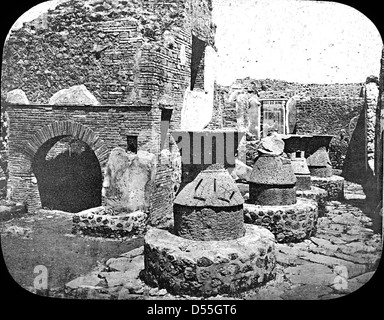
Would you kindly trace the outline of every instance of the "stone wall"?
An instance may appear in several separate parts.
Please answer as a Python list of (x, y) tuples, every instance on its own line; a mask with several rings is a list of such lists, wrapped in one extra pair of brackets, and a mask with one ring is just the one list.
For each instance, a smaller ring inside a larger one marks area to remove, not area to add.
[(294, 96), (297, 100), (296, 106), (297, 110), (297, 114), (296, 133), (301, 134), (309, 133), (314, 134), (330, 134), (335, 136), (330, 145), (330, 157), (334, 168), (341, 169), (346, 155), (355, 124), (363, 107), (364, 102), (364, 98), (360, 96), (361, 90), (363, 84), (359, 83), (341, 84), (305, 84), (269, 79), (256, 80), (254, 79), (247, 78), (236, 80), (231, 87), (217, 85), (215, 95), (215, 108), (220, 108), (224, 109), (223, 118), (224, 127), (236, 127), (236, 111), (234, 106), (228, 102), (230, 94), (235, 90), (242, 89), (250, 93), (258, 92), (260, 99), (278, 99), (283, 98), (288, 99)]
[(93, 0), (81, 1), (71, 0), (50, 11), (45, 15), (44, 23), (33, 22), (25, 24), (23, 28), (13, 31), (4, 49), (2, 84), (2, 95), (16, 88), (20, 88), (25, 92), (32, 103), (47, 103), (49, 97), (61, 89), (83, 83), (102, 104), (150, 103), (164, 92), (176, 90), (177, 94), (184, 94), (182, 88), (173, 88), (174, 84), (190, 78), (189, 64), (180, 64), (180, 48), (185, 47), (186, 62), (190, 59), (192, 33), (209, 43), (213, 43), (213, 34), (210, 17), (211, 4), (209, 0), (174, 0), (158, 3), (154, 1), (107, 1)]
[[(30, 171), (30, 163), (24, 159), (20, 147), (34, 132), (50, 122), (67, 120), (79, 123), (94, 131), (105, 143), (109, 151), (115, 147), (126, 148), (127, 135), (138, 135), (138, 148), (154, 153), (158, 159), (155, 194), (153, 198), (153, 223), (164, 222), (164, 216), (170, 215), (172, 199), (178, 187), (177, 160), (178, 153), (168, 131), (165, 146), (160, 146), (163, 110), (173, 110), (168, 130), (179, 129), (184, 96), (191, 84), (191, 74), (192, 40), (194, 36), (213, 48), (215, 27), (211, 20), (212, 0), (172, 0), (165, 2), (150, 0), (88, 0), (84, 1), (70, 0), (47, 12), (34, 21), (24, 24), (23, 28), (13, 31), (4, 47), (4, 56), (2, 68), (2, 101), (6, 100), (7, 93), (17, 88), (23, 90), (33, 105), (29, 108), (24, 105), (10, 107), (10, 132), (9, 161), (13, 171), (9, 190), (19, 189), (19, 195), (14, 198), (22, 197), (22, 192), (30, 188), (36, 190), (27, 196), (26, 200), (38, 206), (38, 194), (34, 176)], [(58, 91), (82, 84), (99, 100), (100, 107), (49, 106), (49, 98)], [(204, 87), (204, 57), (197, 73), (196, 88)], [(169, 155), (161, 154), (162, 150), (169, 150)]]

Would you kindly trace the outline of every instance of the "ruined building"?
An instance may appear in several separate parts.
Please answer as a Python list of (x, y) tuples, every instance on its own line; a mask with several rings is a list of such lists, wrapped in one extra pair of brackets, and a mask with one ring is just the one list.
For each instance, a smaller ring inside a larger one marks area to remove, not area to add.
[[(109, 154), (113, 148), (120, 147), (132, 153), (142, 150), (156, 155), (157, 166), (153, 193), (151, 197), (151, 209), (150, 224), (162, 224), (172, 213), (172, 203), (180, 178), (177, 174), (178, 164), (174, 141), (169, 134), (169, 129), (178, 129), (183, 121), (181, 109), (191, 103), (191, 98), (197, 97), (204, 101), (214, 94), (205, 80), (204, 61), (207, 50), (213, 52), (215, 27), (211, 20), (212, 0), (172, 0), (168, 1), (136, 0), (131, 1), (117, 0), (94, 0), (80, 1), (70, 0), (45, 13), (37, 19), (12, 32), (4, 48), (1, 91), (2, 95), (2, 108), (9, 124), (7, 135), (8, 150), (7, 185), (8, 198), (15, 201), (26, 201), (31, 211), (44, 205), (44, 199), (51, 197), (45, 193), (55, 187), (55, 197), (64, 197), (69, 188), (76, 188), (78, 183), (60, 184), (60, 176), (54, 175), (48, 164), (50, 149), (58, 143), (68, 146), (78, 145), (78, 153), (67, 150), (70, 155), (55, 167), (64, 170), (79, 170), (69, 174), (81, 180), (90, 180), (75, 196), (67, 194), (66, 201), (75, 202), (87, 197), (91, 199), (87, 205), (79, 204), (78, 210), (99, 205), (103, 200), (101, 194), (103, 174)], [(55, 204), (49, 203), (52, 209), (61, 209)], [(80, 167), (79, 163), (85, 163), (88, 170)], [(15, 89), (20, 89), (25, 95), (20, 100), (20, 92)], [(87, 194), (87, 190), (92, 190), (94, 195)], [(76, 158), (86, 157), (76, 163)]]

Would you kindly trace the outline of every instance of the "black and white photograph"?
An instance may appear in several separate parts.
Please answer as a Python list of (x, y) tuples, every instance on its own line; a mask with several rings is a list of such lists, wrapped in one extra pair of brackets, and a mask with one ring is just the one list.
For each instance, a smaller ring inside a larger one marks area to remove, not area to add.
[[(29, 5), (5, 30), (1, 66), (0, 215), (1, 250), (4, 270), (25, 295), (45, 300), (83, 301), (126, 300), (125, 306), (135, 306), (136, 300), (147, 300), (142, 315), (183, 318), (192, 315), (240, 315), (243, 301), (255, 306), (262, 300), (334, 300), (350, 298), (376, 284), (383, 246), (384, 49), (379, 27), (367, 15), (350, 5), (334, 1), (287, 0), (52, 0)], [(370, 298), (373, 293), (359, 294)]]

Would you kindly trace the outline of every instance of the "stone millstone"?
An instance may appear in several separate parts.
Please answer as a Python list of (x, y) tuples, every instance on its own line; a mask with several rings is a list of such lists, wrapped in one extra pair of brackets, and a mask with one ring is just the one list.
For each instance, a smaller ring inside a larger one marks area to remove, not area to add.
[(289, 205), (296, 203), (296, 190), (295, 185), (263, 185), (251, 183), (249, 185), (249, 197), (248, 202), (253, 204), (260, 205), (272, 206)]
[(325, 177), (329, 177), (333, 175), (331, 163), (328, 153), (325, 147), (321, 147), (321, 148), (307, 158), (307, 163), (309, 171), (312, 176)]
[(265, 154), (276, 155), (280, 155), (283, 153), (285, 144), (278, 134), (275, 133), (262, 139), (261, 139), (258, 151)]
[(176, 234), (182, 237), (189, 239), (206, 241), (207, 240), (226, 240), (238, 238), (244, 236), (243, 222), (243, 206), (244, 200), (235, 182), (226, 170), (215, 165), (211, 169), (207, 169), (199, 173), (195, 179), (181, 190), (174, 201), (174, 229)]
[(328, 152), (329, 145), (333, 137), (329, 135), (315, 135), (310, 138), (306, 152), (307, 165), (309, 169), (312, 176), (327, 177), (332, 176), (332, 168), (331, 163)]
[(327, 191), (327, 196), (325, 200), (328, 201), (339, 201), (344, 199), (344, 178), (336, 175), (332, 175), (331, 177), (325, 177), (311, 176), (311, 181), (312, 185), (323, 189)]
[(260, 155), (256, 160), (254, 164), (252, 172), (250, 176), (249, 182), (256, 184), (273, 185), (294, 185), (296, 182), (296, 178), (292, 168), (291, 161), (287, 159), (278, 156), (274, 156)]
[(250, 188), (249, 189), (249, 202), (258, 205), (286, 205), (296, 203), (296, 193), (295, 191), (296, 177), (293, 171), (290, 160), (277, 156), (272, 156), (262, 155), (256, 159), (249, 181)]
[(209, 206), (218, 207), (230, 207), (242, 205), (244, 201), (238, 188), (232, 177), (230, 175), (227, 170), (218, 167), (215, 169), (207, 169), (199, 173), (193, 181), (185, 186), (177, 195), (173, 204), (175, 204), (193, 207), (205, 207)]
[(181, 238), (165, 230), (153, 228), (148, 231), (144, 238), (144, 260), (145, 268), (142, 274), (143, 280), (149, 285), (167, 289), (173, 295), (209, 296), (236, 293), (258, 287), (275, 277), (275, 267), (276, 261), (274, 249), (275, 243), (273, 234), (265, 228), (250, 225), (246, 225), (246, 231), (244, 236), (235, 240), (221, 241), (197, 241)]
[(299, 198), (297, 198), (297, 203), (292, 205), (278, 206), (263, 206), (246, 203), (244, 205), (244, 219), (246, 224), (248, 223), (258, 225), (268, 229), (275, 235), (277, 242), (299, 242), (311, 236), (315, 232), (318, 215), (318, 208), (317, 204), (314, 200)]

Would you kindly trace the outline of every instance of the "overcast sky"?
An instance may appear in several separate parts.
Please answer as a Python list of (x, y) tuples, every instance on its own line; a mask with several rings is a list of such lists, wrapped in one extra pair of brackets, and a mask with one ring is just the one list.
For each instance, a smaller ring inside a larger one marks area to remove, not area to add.
[(249, 76), (257, 79), (268, 78), (307, 83), (335, 83), (364, 82), (368, 75), (379, 75), (382, 44), (382, 40), (376, 26), (365, 16), (354, 8), (335, 2), (288, 0), (213, 0), (214, 9), (213, 17), (217, 27), (216, 43), (219, 55), (216, 68), (217, 81), (222, 84), (231, 84), (234, 79)]
[[(217, 26), (216, 44), (218, 49), (218, 57), (214, 66), (217, 82), (224, 85), (230, 85), (235, 79), (249, 76), (257, 79), (268, 78), (305, 83), (335, 83), (364, 82), (367, 76), (372, 74), (378, 76), (379, 72), (382, 46), (382, 40), (376, 26), (366, 17), (354, 8), (335, 2), (292, 0), (213, 0), (213, 18)], [(15, 26), (20, 27), (23, 22), (36, 18), (40, 13), (64, 0), (54, 0), (45, 2), (33, 8), (19, 19)]]

